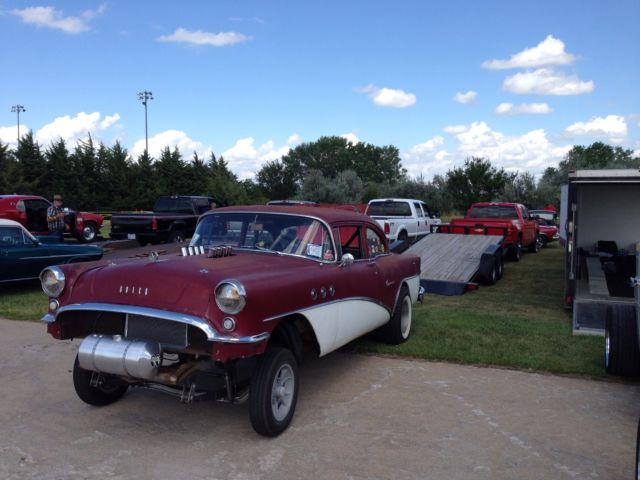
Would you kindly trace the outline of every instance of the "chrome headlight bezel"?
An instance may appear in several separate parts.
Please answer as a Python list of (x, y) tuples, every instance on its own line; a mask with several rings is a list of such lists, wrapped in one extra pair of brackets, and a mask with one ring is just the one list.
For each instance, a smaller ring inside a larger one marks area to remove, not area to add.
[[(58, 266), (50, 266), (43, 270), (40, 275), (40, 279), (43, 292), (49, 297), (58, 298), (64, 291), (66, 284), (66, 278), (63, 271)], [(48, 285), (45, 283), (46, 279), (53, 279), (55, 282)]]
[(214, 294), (217, 306), (224, 313), (233, 315), (242, 311), (246, 304), (246, 291), (242, 283), (234, 279), (229, 279), (221, 282), (214, 288)]

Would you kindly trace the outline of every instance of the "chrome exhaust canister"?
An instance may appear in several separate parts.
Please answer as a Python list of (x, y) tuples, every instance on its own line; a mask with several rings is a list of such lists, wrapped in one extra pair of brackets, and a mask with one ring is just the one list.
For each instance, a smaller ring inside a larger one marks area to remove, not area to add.
[(78, 353), (78, 359), (80, 366), (84, 369), (108, 374), (152, 380), (156, 377), (162, 358), (162, 348), (159, 342), (137, 341), (128, 340), (119, 335), (109, 336), (94, 334), (85, 338), (80, 345)]

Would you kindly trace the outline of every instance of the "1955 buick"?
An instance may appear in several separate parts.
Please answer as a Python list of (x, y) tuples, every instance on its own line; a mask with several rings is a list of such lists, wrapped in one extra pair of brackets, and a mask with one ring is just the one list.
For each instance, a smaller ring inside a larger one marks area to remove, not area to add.
[(251, 424), (260, 435), (277, 436), (289, 426), (296, 406), (299, 385), (298, 366), (306, 354), (326, 355), (356, 338), (373, 331), (381, 341), (397, 345), (410, 337), (412, 306), (422, 294), (419, 284), (420, 257), (391, 253), (384, 234), (370, 217), (350, 211), (307, 207), (245, 206), (215, 209), (200, 217), (192, 242), (171, 256), (151, 252), (147, 258), (47, 267), (41, 274), (42, 288), (49, 297), (49, 312), (42, 318), (54, 339), (82, 339), (72, 372), (76, 394), (89, 405), (104, 406), (119, 400), (130, 387), (147, 387), (173, 394), (186, 403), (203, 396), (230, 402), (249, 401)]

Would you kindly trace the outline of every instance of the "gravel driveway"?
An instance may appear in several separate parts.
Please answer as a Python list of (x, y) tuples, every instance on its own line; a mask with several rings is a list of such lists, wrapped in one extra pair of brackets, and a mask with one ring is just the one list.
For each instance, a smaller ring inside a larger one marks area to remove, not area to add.
[(119, 403), (98, 409), (82, 403), (74, 394), (70, 372), (78, 342), (52, 341), (41, 324), (0, 320), (0, 478), (77, 479), (91, 478), (148, 479), (520, 479), (632, 479), (640, 390), (638, 386), (512, 371), (336, 353), (302, 366), (299, 404), (291, 428), (276, 439), (260, 438), (250, 427), (247, 405), (233, 406), (207, 401), (186, 405), (159, 393), (134, 388)]

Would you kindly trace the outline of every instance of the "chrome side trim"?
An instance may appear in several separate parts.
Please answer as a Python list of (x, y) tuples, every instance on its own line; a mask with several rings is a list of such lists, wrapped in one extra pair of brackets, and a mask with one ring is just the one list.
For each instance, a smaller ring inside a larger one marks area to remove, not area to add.
[(55, 314), (48, 313), (42, 317), (41, 321), (48, 323), (54, 322), (61, 313), (69, 311), (97, 311), (140, 315), (187, 324), (200, 329), (206, 334), (209, 341), (224, 343), (241, 344), (251, 344), (261, 342), (271, 337), (267, 331), (256, 335), (239, 337), (224, 335), (218, 332), (204, 319), (196, 316), (158, 309), (125, 305), (98, 303), (84, 303), (82, 304), (71, 304), (60, 307)]
[(392, 312), (388, 307), (378, 300), (366, 297), (353, 296), (355, 297), (348, 297), (325, 302), (318, 303), (308, 307), (303, 308), (282, 313), (275, 316), (270, 317), (263, 319), (264, 323), (282, 318), (283, 317), (298, 313), (302, 314), (307, 311), (317, 308), (333, 304), (351, 301), (355, 300), (358, 301), (363, 301), (370, 302), (382, 307), (386, 310), (391, 314)]

